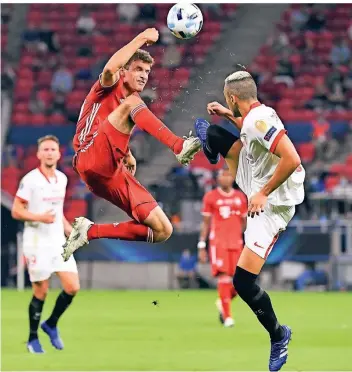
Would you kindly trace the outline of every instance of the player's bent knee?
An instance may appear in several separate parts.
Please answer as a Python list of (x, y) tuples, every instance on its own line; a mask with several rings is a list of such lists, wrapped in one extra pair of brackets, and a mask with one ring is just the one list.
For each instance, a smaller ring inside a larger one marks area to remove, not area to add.
[(237, 267), (233, 279), (233, 283), (234, 287), (239, 295), (245, 302), (249, 302), (257, 295), (260, 288), (256, 283), (257, 275), (253, 274), (246, 270), (240, 267)]
[(65, 292), (70, 295), (73, 296), (74, 296), (79, 292), (80, 288), (80, 284), (79, 283), (75, 283), (73, 284), (67, 285), (65, 289)]
[(153, 241), (157, 243), (164, 242), (170, 238), (173, 232), (173, 228), (172, 224), (168, 221), (168, 223), (163, 223), (161, 227), (162, 228), (160, 228), (156, 230), (153, 229), (154, 238)]
[(48, 288), (45, 286), (37, 285), (37, 284), (33, 286), (33, 295), (37, 298), (41, 300), (45, 300), (47, 296), (48, 292)]
[(235, 135), (223, 128), (217, 125), (211, 125), (207, 130), (207, 142), (212, 151), (219, 153), (225, 158), (229, 151), (233, 145), (238, 139)]

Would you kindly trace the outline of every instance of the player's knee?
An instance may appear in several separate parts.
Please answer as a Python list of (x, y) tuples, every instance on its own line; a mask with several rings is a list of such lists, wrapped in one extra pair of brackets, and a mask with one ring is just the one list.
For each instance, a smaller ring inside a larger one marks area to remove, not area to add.
[(48, 288), (46, 286), (42, 285), (35, 285), (35, 287), (33, 289), (33, 295), (38, 299), (44, 301), (46, 299), (48, 292)]
[(237, 267), (233, 279), (233, 284), (235, 289), (240, 297), (247, 303), (253, 300), (253, 298), (257, 295), (261, 288), (255, 283), (258, 275), (253, 274), (246, 270), (240, 267)]
[(153, 235), (154, 233), (153, 239), (154, 237), (153, 241), (158, 243), (163, 242), (164, 242), (169, 239), (173, 232), (173, 227), (169, 220), (165, 221), (164, 220), (157, 229), (153, 229)]
[(80, 288), (80, 284), (78, 283), (71, 283), (70, 285), (66, 285), (65, 290), (66, 293), (72, 296), (74, 296), (79, 292)]
[(237, 137), (225, 129), (217, 125), (210, 125), (207, 131), (207, 142), (211, 150), (217, 153), (219, 153), (225, 158), (228, 152), (232, 146), (239, 138)]

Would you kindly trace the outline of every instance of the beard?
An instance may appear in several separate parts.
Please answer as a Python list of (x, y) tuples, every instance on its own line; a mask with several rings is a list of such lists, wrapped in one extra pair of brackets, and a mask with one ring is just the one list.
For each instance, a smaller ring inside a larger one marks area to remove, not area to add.
[(237, 102), (236, 104), (235, 102), (233, 110), (233, 114), (235, 118), (242, 117), (242, 115), (239, 110)]
[(53, 168), (56, 164), (57, 163), (45, 163), (44, 165), (45, 167), (51, 169), (49, 168)]

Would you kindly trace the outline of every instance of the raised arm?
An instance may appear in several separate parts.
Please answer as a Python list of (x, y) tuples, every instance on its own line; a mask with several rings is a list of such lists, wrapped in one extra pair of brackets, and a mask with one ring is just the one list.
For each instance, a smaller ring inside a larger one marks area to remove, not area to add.
[(154, 28), (148, 28), (143, 32), (138, 35), (129, 43), (116, 52), (109, 60), (105, 66), (102, 73), (101, 77), (101, 81), (102, 85), (108, 87), (114, 84), (118, 80), (119, 76), (119, 70), (128, 62), (135, 52), (145, 44), (149, 45), (156, 42), (158, 39), (159, 35), (158, 31)]
[(241, 130), (242, 126), (242, 118), (240, 117), (235, 117), (231, 111), (231, 110), (225, 107), (219, 103), (217, 102), (212, 102), (207, 105), (207, 110), (210, 115), (216, 115), (224, 117), (233, 123), (237, 128), (237, 129)]

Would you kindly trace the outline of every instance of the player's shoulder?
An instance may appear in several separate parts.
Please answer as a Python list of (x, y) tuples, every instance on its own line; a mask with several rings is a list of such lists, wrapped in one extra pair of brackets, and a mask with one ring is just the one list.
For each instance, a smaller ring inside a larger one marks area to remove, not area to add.
[(248, 115), (246, 116), (244, 120), (246, 124), (250, 124), (255, 125), (256, 121), (261, 120), (267, 120), (271, 118), (275, 115), (277, 116), (276, 111), (271, 107), (263, 104), (261, 105), (256, 107), (249, 111)]
[(214, 200), (212, 199), (216, 198), (217, 194), (217, 190), (216, 189), (212, 189), (214, 190), (211, 190), (205, 193), (203, 198), (205, 199), (203, 200)]
[(26, 173), (22, 178), (22, 182), (32, 182), (38, 180), (38, 179), (40, 172), (38, 168), (36, 168)]
[(257, 132), (266, 133), (273, 127), (278, 127), (280, 128), (284, 126), (280, 119), (275, 110), (271, 107), (262, 104), (259, 106), (251, 110), (245, 118), (243, 127), (245, 131), (250, 132)]
[(68, 178), (65, 173), (64, 173), (61, 171), (57, 169), (55, 171), (56, 176), (59, 181), (62, 181), (67, 182)]

